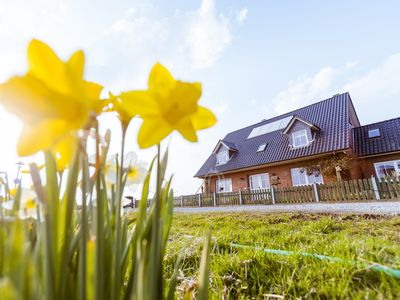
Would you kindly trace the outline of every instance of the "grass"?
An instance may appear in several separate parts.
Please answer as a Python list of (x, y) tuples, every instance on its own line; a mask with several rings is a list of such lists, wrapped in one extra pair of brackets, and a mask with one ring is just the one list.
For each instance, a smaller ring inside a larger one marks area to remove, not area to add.
[[(209, 292), (212, 299), (260, 299), (329, 299), (394, 299), (400, 296), (400, 279), (396, 279), (385, 273), (371, 270), (364, 264), (377, 263), (400, 270), (400, 216), (348, 215), (239, 213), (181, 214), (177, 213), (174, 217), (167, 254), (164, 261), (167, 274), (172, 275), (174, 264), (179, 255), (182, 259), (178, 279), (179, 288), (183, 290), (194, 289), (199, 268), (202, 243), (210, 227), (212, 231), (210, 278)], [(299, 255), (285, 256), (265, 253), (256, 249), (239, 249), (231, 247), (230, 243), (301, 252), (308, 252), (332, 256), (350, 260), (358, 260), (359, 264), (324, 261)]]

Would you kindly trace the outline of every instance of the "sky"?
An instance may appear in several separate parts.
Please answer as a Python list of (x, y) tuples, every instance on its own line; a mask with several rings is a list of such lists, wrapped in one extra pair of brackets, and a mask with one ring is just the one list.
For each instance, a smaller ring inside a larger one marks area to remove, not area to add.
[[(77, 49), (83, 49), (87, 60), (85, 78), (105, 85), (105, 90), (117, 93), (126, 90), (145, 88), (150, 68), (157, 62), (164, 64), (178, 80), (202, 82), (203, 93), (200, 103), (215, 112), (219, 122), (213, 127), (198, 133), (199, 143), (186, 142), (177, 132), (163, 143), (162, 148), (170, 150), (168, 174), (174, 174), (173, 187), (176, 195), (196, 193), (202, 182), (192, 177), (210, 154), (217, 142), (229, 132), (346, 91), (350, 93), (361, 123), (366, 124), (397, 117), (400, 110), (400, 1), (231, 1), (201, 0), (196, 1), (172, 0), (166, 1), (46, 0), (0, 0), (0, 82), (6, 81), (10, 76), (26, 72), (26, 46), (33, 37), (47, 42), (64, 60)], [(17, 119), (0, 108), (0, 171), (9, 171), (12, 178), (18, 161), (28, 162), (34, 158), (18, 158), (15, 149), (21, 125)], [(135, 139), (141, 122), (137, 120), (131, 124), (128, 132), (127, 150), (136, 152), (141, 160), (149, 162), (155, 154), (155, 149), (139, 150)], [(111, 153), (118, 151), (120, 134), (117, 118), (112, 113), (101, 117), (101, 130), (112, 129)]]

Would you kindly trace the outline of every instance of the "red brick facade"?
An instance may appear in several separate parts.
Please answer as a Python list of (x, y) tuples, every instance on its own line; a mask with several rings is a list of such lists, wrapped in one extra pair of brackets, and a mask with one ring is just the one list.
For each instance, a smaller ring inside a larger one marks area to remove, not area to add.
[[(240, 190), (246, 190), (250, 188), (249, 180), (249, 176), (256, 174), (268, 173), (271, 185), (277, 187), (292, 187), (291, 168), (300, 168), (312, 166), (318, 164), (319, 159), (310, 159), (308, 160), (287, 162), (278, 165), (268, 166), (264, 166), (259, 168), (248, 170), (234, 171), (229, 173), (221, 174), (204, 179), (204, 193), (211, 193), (216, 192), (216, 180), (224, 178), (230, 178), (232, 181), (232, 191), (236, 192)], [(389, 155), (381, 155), (373, 157), (363, 158), (358, 158), (351, 169), (350, 174), (346, 177), (343, 173), (341, 178), (345, 180), (352, 179), (359, 179), (372, 177), (371, 175), (376, 176), (375, 172), (374, 163), (395, 160), (400, 160), (400, 153), (396, 153)], [(335, 174), (322, 174), (323, 182), (328, 183), (336, 182), (337, 178)], [(275, 182), (272, 182), (273, 175), (279, 179)]]

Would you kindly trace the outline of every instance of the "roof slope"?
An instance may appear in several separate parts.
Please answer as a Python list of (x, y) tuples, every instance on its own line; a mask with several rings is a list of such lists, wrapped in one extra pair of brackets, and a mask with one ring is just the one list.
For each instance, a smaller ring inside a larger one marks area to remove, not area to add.
[[(249, 126), (227, 134), (223, 140), (236, 145), (238, 151), (226, 164), (222, 165), (216, 166), (216, 154), (211, 154), (195, 176), (202, 177), (214, 173), (220, 173), (260, 165), (282, 161), (340, 150), (349, 148), (349, 135), (350, 131), (349, 118), (349, 107), (351, 104), (351, 99), (348, 93), (338, 94), (328, 99), (322, 101)], [(321, 129), (316, 140), (308, 147), (293, 149), (289, 148), (289, 139), (287, 135), (282, 134), (282, 130), (272, 132), (248, 139), (247, 138), (253, 128), (290, 116), (295, 116), (308, 121), (317, 126)], [(257, 152), (257, 148), (264, 143), (268, 143), (266, 150), (262, 152)]]
[[(400, 151), (400, 117), (393, 119), (384, 121), (370, 124), (359, 127), (353, 128), (354, 152), (357, 156), (363, 156), (372, 155), (397, 151)], [(380, 137), (370, 138), (368, 136), (368, 131), (374, 129), (380, 129)]]

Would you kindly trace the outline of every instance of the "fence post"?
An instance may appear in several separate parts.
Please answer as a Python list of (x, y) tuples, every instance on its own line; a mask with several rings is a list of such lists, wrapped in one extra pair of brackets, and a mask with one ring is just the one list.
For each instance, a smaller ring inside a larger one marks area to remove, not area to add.
[(242, 192), (243, 191), (239, 190), (239, 204), (242, 205), (243, 205)]
[(214, 191), (213, 196), (213, 206), (216, 206), (216, 194)]
[(183, 207), (183, 194), (181, 197), (181, 207)]
[(320, 200), (318, 191), (318, 187), (316, 183), (313, 183), (313, 187), (315, 196), (316, 202), (319, 202)]
[(273, 204), (277, 203), (276, 202), (275, 197), (275, 189), (273, 186), (271, 189), (272, 203)]
[(376, 200), (380, 200), (380, 196), (377, 184), (377, 180), (376, 182), (377, 179), (373, 176), (371, 176), (371, 180), (373, 189), (375, 194)]
[(201, 194), (198, 194), (198, 202), (200, 208), (201, 206)]

